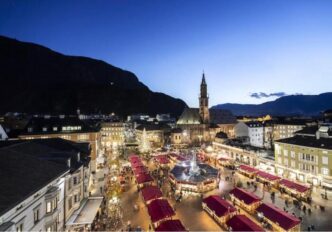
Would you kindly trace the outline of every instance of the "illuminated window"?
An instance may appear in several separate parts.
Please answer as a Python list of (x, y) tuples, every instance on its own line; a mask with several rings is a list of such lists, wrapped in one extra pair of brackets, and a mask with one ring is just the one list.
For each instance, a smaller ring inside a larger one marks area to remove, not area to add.
[(48, 200), (46, 207), (46, 213), (50, 213), (52, 210), (52, 203), (49, 201)]
[(321, 171), (322, 169), (322, 174), (325, 175), (329, 175), (329, 169), (327, 168), (322, 168)]
[(16, 231), (19, 232), (23, 232), (23, 223), (21, 223), (17, 226), (16, 227)]

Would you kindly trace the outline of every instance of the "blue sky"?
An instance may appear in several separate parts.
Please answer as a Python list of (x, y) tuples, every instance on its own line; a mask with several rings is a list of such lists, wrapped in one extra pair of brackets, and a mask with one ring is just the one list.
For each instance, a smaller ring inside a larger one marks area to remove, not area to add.
[[(332, 0), (216, 0), (201, 1), (189, 0), (157, 0), (149, 1), (145, 0), (89, 1), (85, 0), (69, 1), (42, 1), (8, 0), (0, 2), (0, 34), (26, 41), (38, 43), (65, 54), (87, 56), (104, 60), (109, 63), (133, 72), (154, 91), (158, 91), (183, 99), (191, 106), (196, 106), (202, 70), (205, 71), (210, 99), (210, 105), (229, 102), (236, 103), (258, 103), (275, 99), (274, 93), (295, 94), (293, 93), (315, 94), (332, 90)], [(262, 92), (267, 94), (254, 94)]]

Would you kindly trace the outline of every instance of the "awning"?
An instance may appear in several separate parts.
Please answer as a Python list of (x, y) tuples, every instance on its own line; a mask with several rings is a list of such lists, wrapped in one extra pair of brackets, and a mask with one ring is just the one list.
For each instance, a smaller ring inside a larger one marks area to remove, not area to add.
[(78, 210), (76, 210), (66, 223), (66, 226), (81, 226), (88, 225), (92, 224), (103, 200), (103, 197), (90, 197), (84, 202)]

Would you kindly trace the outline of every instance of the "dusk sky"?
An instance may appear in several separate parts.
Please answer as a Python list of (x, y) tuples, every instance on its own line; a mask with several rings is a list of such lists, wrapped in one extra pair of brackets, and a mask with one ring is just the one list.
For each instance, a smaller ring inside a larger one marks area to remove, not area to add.
[(315, 94), (332, 91), (332, 0), (263, 0), (195, 1), (191, 0), (165, 1), (155, 0), (81, 1), (44, 1), (18, 1), (8, 0), (0, 2), (0, 34), (20, 40), (38, 43), (65, 54), (85, 56), (103, 60), (118, 67), (134, 72), (140, 80), (154, 91), (159, 91), (184, 100), (191, 106), (197, 106), (201, 74), (205, 71), (211, 105), (228, 102), (237, 103), (259, 103), (274, 99), (283, 93), (290, 94), (300, 93), (307, 94)]

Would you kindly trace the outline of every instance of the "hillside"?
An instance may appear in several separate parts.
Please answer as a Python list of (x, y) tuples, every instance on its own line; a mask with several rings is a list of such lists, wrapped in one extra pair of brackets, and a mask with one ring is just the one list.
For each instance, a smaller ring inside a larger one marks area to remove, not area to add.
[(175, 116), (179, 115), (186, 106), (186, 102), (161, 93), (152, 92), (149, 88), (139, 81), (137, 77), (132, 73), (113, 66), (102, 61), (85, 57), (66, 56), (39, 45), (19, 41), (5, 37), (0, 36), (0, 81), (1, 85), (0, 98), (0, 113), (13, 112), (42, 113), (74, 113), (78, 107), (84, 113), (109, 113), (114, 112), (121, 115), (126, 115), (134, 113), (146, 113), (150, 114), (163, 113), (170, 113)]
[(248, 115), (255, 116), (268, 114), (273, 115), (318, 115), (322, 111), (332, 108), (332, 92), (327, 93), (323, 93), (318, 95), (294, 95), (286, 96), (279, 98), (274, 101), (267, 102), (260, 104), (231, 104), (229, 103), (225, 104), (221, 104), (211, 107), (217, 109), (227, 109), (232, 111), (236, 115)]

